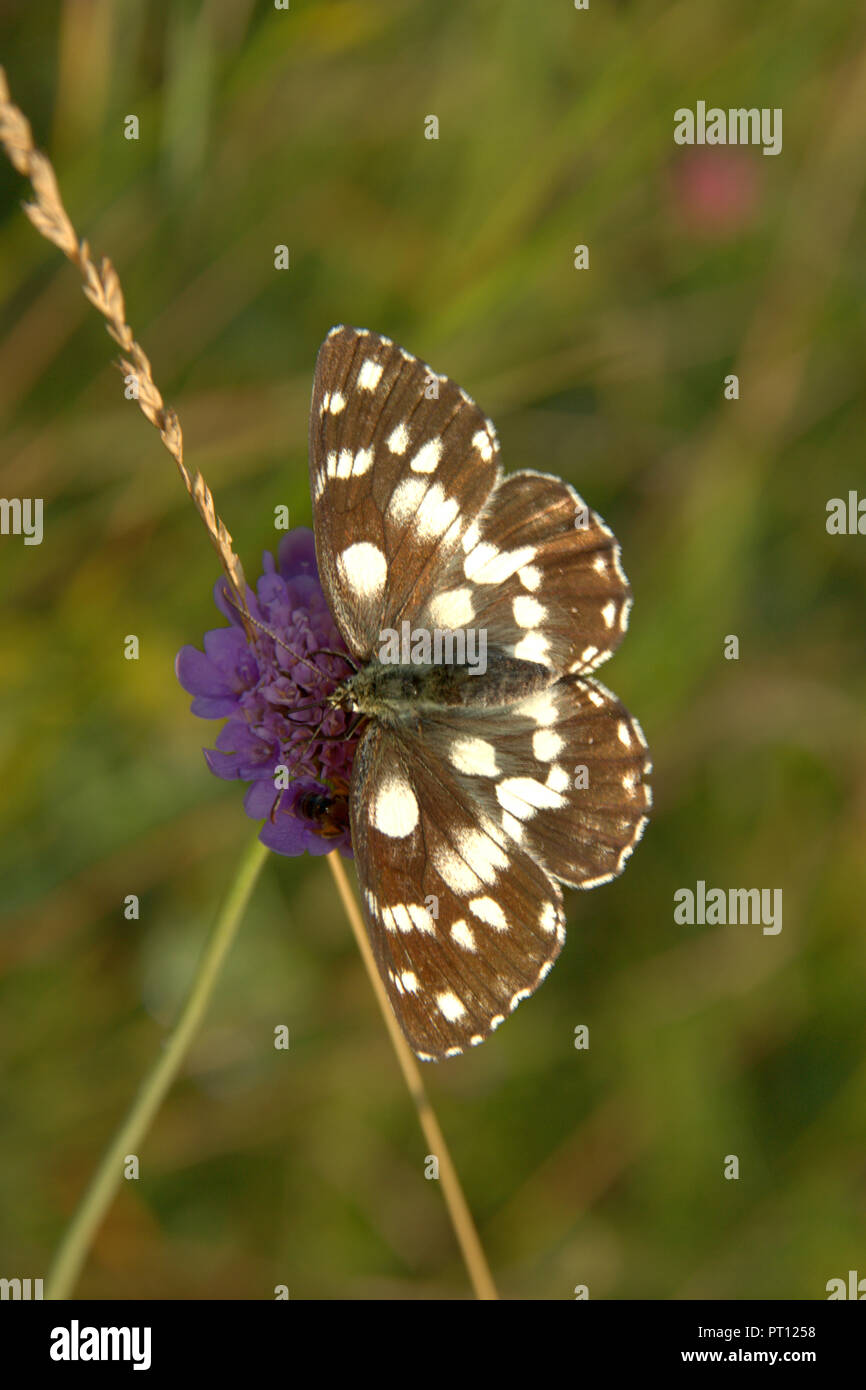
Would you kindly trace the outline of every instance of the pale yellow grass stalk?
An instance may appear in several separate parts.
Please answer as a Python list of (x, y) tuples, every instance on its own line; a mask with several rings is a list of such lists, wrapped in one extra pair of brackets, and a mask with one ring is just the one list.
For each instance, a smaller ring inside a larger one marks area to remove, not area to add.
[(98, 265), (93, 261), (87, 240), (79, 239), (65, 209), (51, 162), (34, 146), (30, 124), (19, 108), (12, 103), (4, 70), (0, 66), (0, 141), (15, 169), (31, 181), (35, 200), (23, 204), (25, 212), (39, 233), (58, 247), (82, 274), (84, 294), (106, 320), (107, 331), (123, 351), (118, 364), (126, 379), (135, 378), (139, 406), (147, 419), (157, 428), (164, 444), (175, 461), (184, 484), (205, 525), (242, 614), (246, 608), (246, 588), (241, 561), (232, 549), (232, 536), (216, 511), (212, 494), (200, 472), (188, 469), (184, 463), (182, 430), (176, 412), (165, 404), (153, 377), (151, 363), (127, 323), (124, 298), (118, 275), (108, 257), (103, 257)]

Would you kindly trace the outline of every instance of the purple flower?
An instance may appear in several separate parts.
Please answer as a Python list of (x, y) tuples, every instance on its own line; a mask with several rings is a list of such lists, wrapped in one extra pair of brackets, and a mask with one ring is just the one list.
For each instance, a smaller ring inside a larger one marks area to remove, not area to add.
[[(352, 672), (349, 662), (321, 650), (346, 651), (327, 605), (318, 579), (313, 532), (299, 527), (281, 539), (276, 564), (270, 551), (263, 554), (263, 573), (254, 592), (247, 588), (248, 613), (263, 627), (252, 627), (248, 638), (240, 615), (225, 597), (225, 581), (220, 580), (214, 589), (215, 603), (232, 626), (206, 632), (203, 653), (193, 646), (183, 646), (176, 659), (176, 674), (183, 688), (193, 696), (191, 711), (202, 718), (227, 718), (213, 749), (203, 750), (209, 767), (216, 776), (250, 782), (244, 804), (250, 818), (266, 820), (258, 838), (269, 848), (283, 855), (322, 854), (338, 847), (343, 854), (352, 856), (346, 801), (357, 737), (346, 737), (348, 715), (322, 703), (325, 697)], [(274, 780), (279, 767), (289, 784), (279, 791)]]

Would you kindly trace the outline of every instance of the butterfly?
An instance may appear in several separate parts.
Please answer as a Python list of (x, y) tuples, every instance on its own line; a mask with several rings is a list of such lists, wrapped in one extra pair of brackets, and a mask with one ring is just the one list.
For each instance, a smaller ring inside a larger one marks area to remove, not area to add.
[(650, 765), (644, 733), (619, 701), (591, 673), (615, 650), (626, 628), (632, 600), (614, 534), (566, 482), (531, 470), (503, 476), (495, 427), (462, 389), (383, 336), (341, 325), (330, 331), (317, 356), (310, 420), (310, 474), (319, 580), (355, 667), (328, 702), (353, 713), (362, 732), (352, 770), (348, 810), (364, 918), (390, 1002), (410, 1044), (421, 1060), (447, 1059), (483, 1042), (548, 974), (566, 938), (562, 884), (588, 890), (619, 875), (648, 822)]

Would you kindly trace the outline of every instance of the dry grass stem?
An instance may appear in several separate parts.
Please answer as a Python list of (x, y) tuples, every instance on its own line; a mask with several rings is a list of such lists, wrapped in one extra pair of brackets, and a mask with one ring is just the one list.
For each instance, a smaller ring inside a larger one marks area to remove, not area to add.
[(186, 468), (183, 458), (183, 438), (180, 422), (174, 410), (166, 405), (154, 380), (150, 361), (127, 323), (123, 292), (116, 270), (105, 256), (98, 265), (92, 258), (87, 241), (79, 239), (63, 205), (54, 171), (49, 160), (34, 146), (30, 124), (20, 109), (12, 103), (4, 70), (0, 66), (0, 141), (11, 163), (32, 185), (35, 201), (23, 203), (25, 213), (39, 233), (58, 247), (82, 274), (84, 294), (105, 319), (108, 332), (122, 350), (118, 364), (126, 379), (135, 381), (138, 403), (147, 420), (157, 428), (164, 444), (175, 461), (186, 488), (207, 528), (241, 612), (246, 610), (246, 586), (241, 562), (233, 550), (231, 534), (215, 510), (213, 495), (200, 472)]
[(418, 1064), (402, 1034), (378, 971), (370, 942), (338, 851), (332, 851), (327, 858), (356, 939), (357, 944), (407, 1086), (417, 1111), (419, 1122), (430, 1151), (439, 1161), (439, 1177), (445, 1204), (477, 1299), (485, 1301), (498, 1300), (498, 1295), (486, 1257), (442, 1131), (425, 1089)]

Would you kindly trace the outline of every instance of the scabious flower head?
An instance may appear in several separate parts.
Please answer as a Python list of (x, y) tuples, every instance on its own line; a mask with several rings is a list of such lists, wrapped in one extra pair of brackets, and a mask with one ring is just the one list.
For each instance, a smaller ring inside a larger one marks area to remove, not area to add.
[[(322, 854), (338, 847), (346, 856), (352, 854), (348, 825), (340, 834), (324, 834), (325, 825), (308, 811), (316, 796), (346, 792), (358, 738), (346, 737), (347, 713), (326, 707), (321, 702), (351, 670), (339, 656), (325, 655), (321, 649), (346, 650), (319, 583), (312, 530), (298, 527), (281, 540), (276, 561), (270, 552), (264, 552), (262, 577), (246, 597), (250, 615), (277, 636), (253, 626), (248, 637), (241, 616), (226, 598), (223, 579), (214, 587), (215, 604), (232, 625), (206, 632), (203, 651), (185, 645), (178, 654), (175, 671), (182, 687), (194, 697), (190, 710), (201, 718), (228, 718), (212, 749), (203, 750), (209, 767), (216, 776), (250, 782), (243, 805), (250, 818), (266, 820), (259, 837), (268, 848), (285, 855)], [(281, 792), (275, 788), (277, 768), (288, 768), (289, 784)]]

